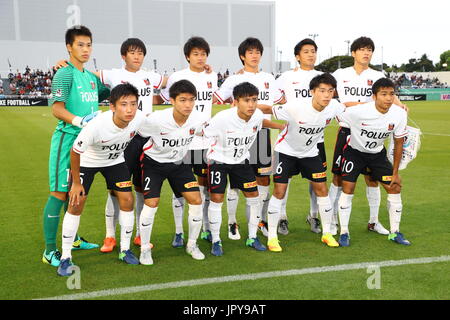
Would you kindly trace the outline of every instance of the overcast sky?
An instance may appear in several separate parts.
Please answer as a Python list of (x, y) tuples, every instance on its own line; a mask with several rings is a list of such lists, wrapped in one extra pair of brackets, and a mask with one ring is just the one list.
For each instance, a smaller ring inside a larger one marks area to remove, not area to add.
[(348, 50), (346, 40), (352, 41), (360, 36), (367, 36), (373, 39), (376, 47), (372, 62), (374, 64), (380, 64), (382, 60), (389, 65), (406, 63), (409, 58), (419, 58), (424, 52), (436, 64), (439, 60), (440, 53), (450, 49), (450, 0), (428, 0), (424, 1), (410, 0), (375, 0), (371, 1), (361, 0), (317, 0), (313, 1), (297, 0), (276, 0), (276, 41), (277, 51), (282, 50), (282, 60), (294, 62), (293, 49), (296, 43), (310, 34), (318, 34), (315, 39), (318, 46), (318, 63), (332, 56), (340, 54), (346, 54)]

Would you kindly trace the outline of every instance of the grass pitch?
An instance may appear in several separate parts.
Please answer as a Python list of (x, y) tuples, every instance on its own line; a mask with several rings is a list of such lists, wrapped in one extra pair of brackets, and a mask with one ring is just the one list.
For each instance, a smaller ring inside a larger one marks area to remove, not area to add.
[[(402, 196), (404, 207), (401, 226), (402, 231), (412, 243), (411, 247), (400, 246), (388, 241), (386, 237), (367, 231), (368, 210), (364, 182), (360, 179), (354, 199), (350, 226), (352, 238), (351, 247), (331, 249), (322, 244), (319, 235), (311, 233), (305, 219), (309, 209), (308, 182), (297, 177), (293, 180), (287, 205), (290, 231), (289, 235), (280, 237), (283, 253), (257, 252), (244, 246), (247, 233), (243, 198), (239, 203), (238, 216), (242, 240), (228, 240), (226, 230), (227, 217), (224, 206), (222, 232), (224, 257), (215, 257), (210, 254), (210, 244), (199, 239), (200, 248), (206, 255), (205, 261), (196, 261), (189, 257), (183, 249), (172, 249), (171, 244), (174, 233), (170, 187), (165, 183), (152, 235), (154, 266), (128, 266), (118, 260), (118, 253), (103, 254), (96, 250), (73, 252), (73, 260), (81, 269), (81, 290), (68, 290), (66, 283), (67, 279), (56, 276), (56, 269), (40, 262), (44, 246), (42, 223), (42, 212), (48, 196), (48, 155), (50, 140), (56, 121), (48, 107), (28, 107), (0, 108), (0, 213), (2, 253), (0, 299), (33, 299), (119, 288), (207, 278), (345, 264), (449, 255), (449, 206), (450, 174), (445, 164), (450, 160), (450, 102), (410, 102), (410, 117), (423, 129), (422, 147), (417, 158), (401, 173), (403, 180)], [(99, 299), (234, 299), (450, 299), (449, 261), (429, 264), (381, 267), (381, 289), (371, 290), (366, 287), (369, 275), (366, 270), (353, 270), (220, 283), (107, 296)], [(98, 174), (93, 184), (81, 221), (79, 233), (90, 241), (101, 244), (105, 233), (104, 208), (106, 196), (104, 179)], [(328, 164), (330, 168), (337, 126), (333, 125), (325, 133)], [(386, 207), (386, 194), (382, 190), (382, 205), (380, 211), (380, 221), (388, 228), (389, 222)], [(214, 113), (224, 107), (214, 106)], [(138, 249), (132, 245), (133, 251), (138, 254)]]

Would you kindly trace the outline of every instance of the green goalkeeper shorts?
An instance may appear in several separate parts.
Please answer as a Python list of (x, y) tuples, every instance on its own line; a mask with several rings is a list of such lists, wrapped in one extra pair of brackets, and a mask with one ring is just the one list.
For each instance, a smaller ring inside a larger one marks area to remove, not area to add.
[(69, 191), (70, 161), (70, 151), (77, 136), (59, 130), (55, 130), (51, 141), (49, 161), (49, 180), (50, 192), (67, 192)]

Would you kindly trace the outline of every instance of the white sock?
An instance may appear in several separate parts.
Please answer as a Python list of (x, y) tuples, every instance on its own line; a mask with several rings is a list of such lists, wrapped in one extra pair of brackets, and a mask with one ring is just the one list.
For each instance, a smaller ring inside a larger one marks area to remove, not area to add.
[(185, 201), (183, 197), (177, 198), (176, 197), (174, 193), (172, 196), (172, 204), (173, 212), (175, 227), (175, 232), (178, 233), (184, 233), (183, 230), (183, 223), (184, 205)]
[(118, 220), (119, 213), (120, 209), (119, 208), (119, 204), (117, 199), (118, 198), (110, 194), (108, 191), (107, 202), (106, 200), (105, 211), (105, 215), (106, 233), (106, 237), (110, 237), (115, 238), (116, 227)]
[(136, 236), (137, 238), (140, 234), (139, 228), (140, 222), (140, 216), (143, 208), (144, 202), (144, 198), (143, 193), (135, 191), (135, 206), (136, 226)]
[[(318, 199), (314, 191), (313, 192), (313, 187), (311, 183), (309, 183), (310, 204), (310, 216), (313, 218), (317, 218), (318, 216), (319, 208), (318, 203)], [(331, 212), (331, 216), (332, 218), (332, 214)], [(331, 201), (330, 204), (331, 206)]]
[(187, 246), (191, 246), (195, 245), (198, 238), (199, 237), (202, 225), (202, 205), (194, 205), (188, 204), (188, 219), (189, 229), (188, 242)]
[(400, 227), (399, 229), (401, 219), (402, 211), (402, 205), (401, 194), (388, 194), (387, 199), (389, 213), (390, 227), (390, 231), (391, 233), (398, 232), (400, 231)]
[(120, 249), (122, 253), (122, 251), (124, 251), (129, 250), (130, 246), (130, 242), (134, 225), (134, 211), (126, 211), (120, 210), (119, 217), (119, 223), (121, 227)]
[[(260, 202), (260, 206), (259, 207), (261, 211), (260, 216), (266, 216), (267, 218), (267, 212), (270, 199), (269, 188), (271, 187), (267, 186), (261, 186), (259, 185), (257, 186), (258, 190)], [(250, 216), (249, 219), (251, 219), (251, 213), (248, 215)]]
[(218, 203), (211, 201), (210, 202), (208, 213), (211, 234), (212, 236), (212, 241), (213, 243), (219, 241), (220, 241), (220, 230), (222, 219), (222, 214), (221, 212), (223, 203)]
[(342, 188), (343, 187), (335, 186), (332, 182), (329, 189), (329, 196), (331, 204), (333, 208), (333, 212), (332, 223), (336, 225), (338, 224), (338, 209), (339, 205), (338, 204), (340, 196), (342, 192)]
[(261, 217), (260, 216), (260, 201), (259, 197), (256, 197), (252, 198), (246, 198), (246, 203), (249, 208), (250, 214), (249, 220), (248, 223), (248, 234), (249, 234), (248, 238), (256, 238), (257, 230)]
[(270, 199), (268, 210), (268, 239), (277, 238), (277, 233), (278, 223), (280, 219), (280, 215), (282, 200), (272, 196)]
[(371, 187), (367, 186), (366, 189), (366, 194), (369, 205), (370, 211), (370, 216), (369, 223), (378, 223), (378, 219), (379, 211), (381, 200), (381, 196), (380, 187)]
[(148, 249), (150, 249), (150, 241), (155, 215), (157, 211), (158, 208), (152, 208), (146, 205), (144, 205), (142, 212), (141, 211), (139, 230), (140, 228), (141, 242), (141, 250)]
[(71, 258), (71, 252), (73, 243), (78, 230), (80, 219), (80, 215), (74, 215), (68, 212), (64, 216), (62, 228), (62, 254), (61, 259)]
[(228, 224), (232, 224), (237, 222), (236, 217), (237, 208), (239, 199), (239, 189), (231, 189), (229, 183), (227, 187), (227, 192), (226, 196), (227, 200)]
[(204, 186), (199, 186), (200, 190), (200, 194), (202, 199), (202, 211), (203, 217), (202, 219), (203, 231), (206, 231), (210, 229), (209, 225), (208, 214), (208, 209), (210, 201), (210, 196), (208, 190), (208, 188)]
[[(292, 178), (289, 178), (288, 181), (288, 183), (285, 195), (283, 199), (282, 198), (282, 203), (280, 215), (280, 219), (288, 220), (287, 219), (287, 212), (286, 210), (287, 202), (289, 191), (290, 181), (291, 183)], [(266, 218), (267, 220), (267, 216), (266, 214)], [(268, 221), (266, 220), (262, 219), (265, 221)], [(263, 217), (264, 219), (264, 216)]]
[(349, 231), (348, 227), (351, 213), (353, 194), (347, 194), (343, 192), (342, 192), (339, 199), (339, 212), (340, 230), (340, 234), (349, 233)]
[(331, 204), (331, 202), (328, 196), (324, 197), (317, 197), (318, 211), (319, 211), (322, 224), (322, 230), (323, 234), (332, 232), (331, 231), (331, 226), (333, 210)]

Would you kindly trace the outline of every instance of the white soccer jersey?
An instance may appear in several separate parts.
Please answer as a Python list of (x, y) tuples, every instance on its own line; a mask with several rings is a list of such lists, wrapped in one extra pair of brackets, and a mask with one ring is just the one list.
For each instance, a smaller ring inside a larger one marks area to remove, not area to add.
[(309, 87), (310, 82), (314, 77), (323, 73), (323, 72), (315, 70), (306, 70), (298, 69), (297, 71), (291, 70), (285, 72), (280, 75), (276, 80), (276, 85), (279, 90), (284, 94), (287, 102), (289, 103), (302, 101), (303, 99), (307, 99), (312, 97)]
[(169, 163), (181, 161), (188, 151), (191, 142), (196, 134), (200, 134), (207, 119), (204, 115), (195, 110), (190, 115), (185, 123), (180, 127), (175, 121), (173, 117), (173, 107), (154, 112), (146, 118), (139, 129), (139, 134), (144, 137), (150, 137), (143, 149), (145, 154), (154, 160), (161, 163)]
[[(170, 102), (169, 90), (172, 84), (180, 80), (188, 80), (193, 83), (197, 91), (197, 95), (195, 105), (195, 109), (201, 114), (202, 114), (209, 120), (212, 114), (212, 102), (213, 94), (217, 89), (217, 74), (214, 72), (208, 73), (204, 72), (195, 72), (188, 68), (174, 73), (168, 78), (166, 88), (162, 90), (160, 95), (166, 102)], [(209, 140), (201, 136), (195, 136), (194, 139), (190, 145), (190, 150), (208, 149), (209, 145)]]
[(347, 108), (345, 112), (338, 116), (339, 121), (346, 123), (349, 127), (351, 131), (349, 145), (356, 150), (367, 153), (377, 153), (383, 150), (385, 140), (393, 133), (395, 138), (401, 138), (407, 136), (407, 112), (397, 105), (392, 105), (388, 112), (383, 114), (376, 109), (375, 102), (369, 102), (367, 103)]
[(123, 129), (116, 126), (113, 121), (113, 112), (110, 110), (99, 115), (88, 123), (81, 131), (73, 145), (73, 150), (80, 155), (80, 166), (85, 167), (106, 167), (115, 165), (124, 162), (124, 151), (138, 130), (145, 117), (141, 111), (137, 110), (135, 118)]
[(237, 106), (221, 111), (216, 114), (204, 128), (204, 135), (211, 138), (212, 141), (207, 153), (207, 159), (217, 161), (228, 164), (237, 164), (242, 162), (250, 157), (249, 149), (255, 141), (258, 131), (261, 130), (264, 116), (261, 110), (257, 109), (248, 122), (239, 117), (237, 111)]
[(333, 118), (345, 111), (345, 106), (333, 99), (326, 108), (320, 112), (315, 109), (312, 105), (312, 99), (306, 99), (299, 103), (290, 103), (280, 106), (273, 106), (273, 113), (276, 119), (288, 121), (288, 125), (278, 136), (276, 145), (274, 150), (293, 157), (302, 158), (314, 157), (318, 155), (317, 143), (321, 140), (324, 131)]
[[(256, 86), (259, 89), (258, 104), (262, 104), (271, 106), (277, 103), (282, 99), (282, 95), (280, 91), (276, 88), (275, 81), (273, 75), (265, 72), (251, 73), (253, 72), (245, 72), (242, 74), (238, 74), (228, 77), (218, 90), (214, 94), (221, 104), (228, 99), (233, 97), (233, 90), (235, 86), (241, 83), (245, 82), (249, 82)], [(264, 115), (266, 119), (271, 120), (271, 116), (268, 114)]]
[(100, 76), (102, 83), (112, 88), (120, 84), (129, 83), (136, 87), (139, 92), (139, 97), (138, 108), (143, 111), (145, 115), (152, 113), (153, 109), (153, 89), (160, 89), (162, 84), (163, 78), (161, 75), (152, 71), (150, 72), (142, 70), (135, 72), (128, 71), (124, 68), (120, 69), (103, 70), (100, 72)]

